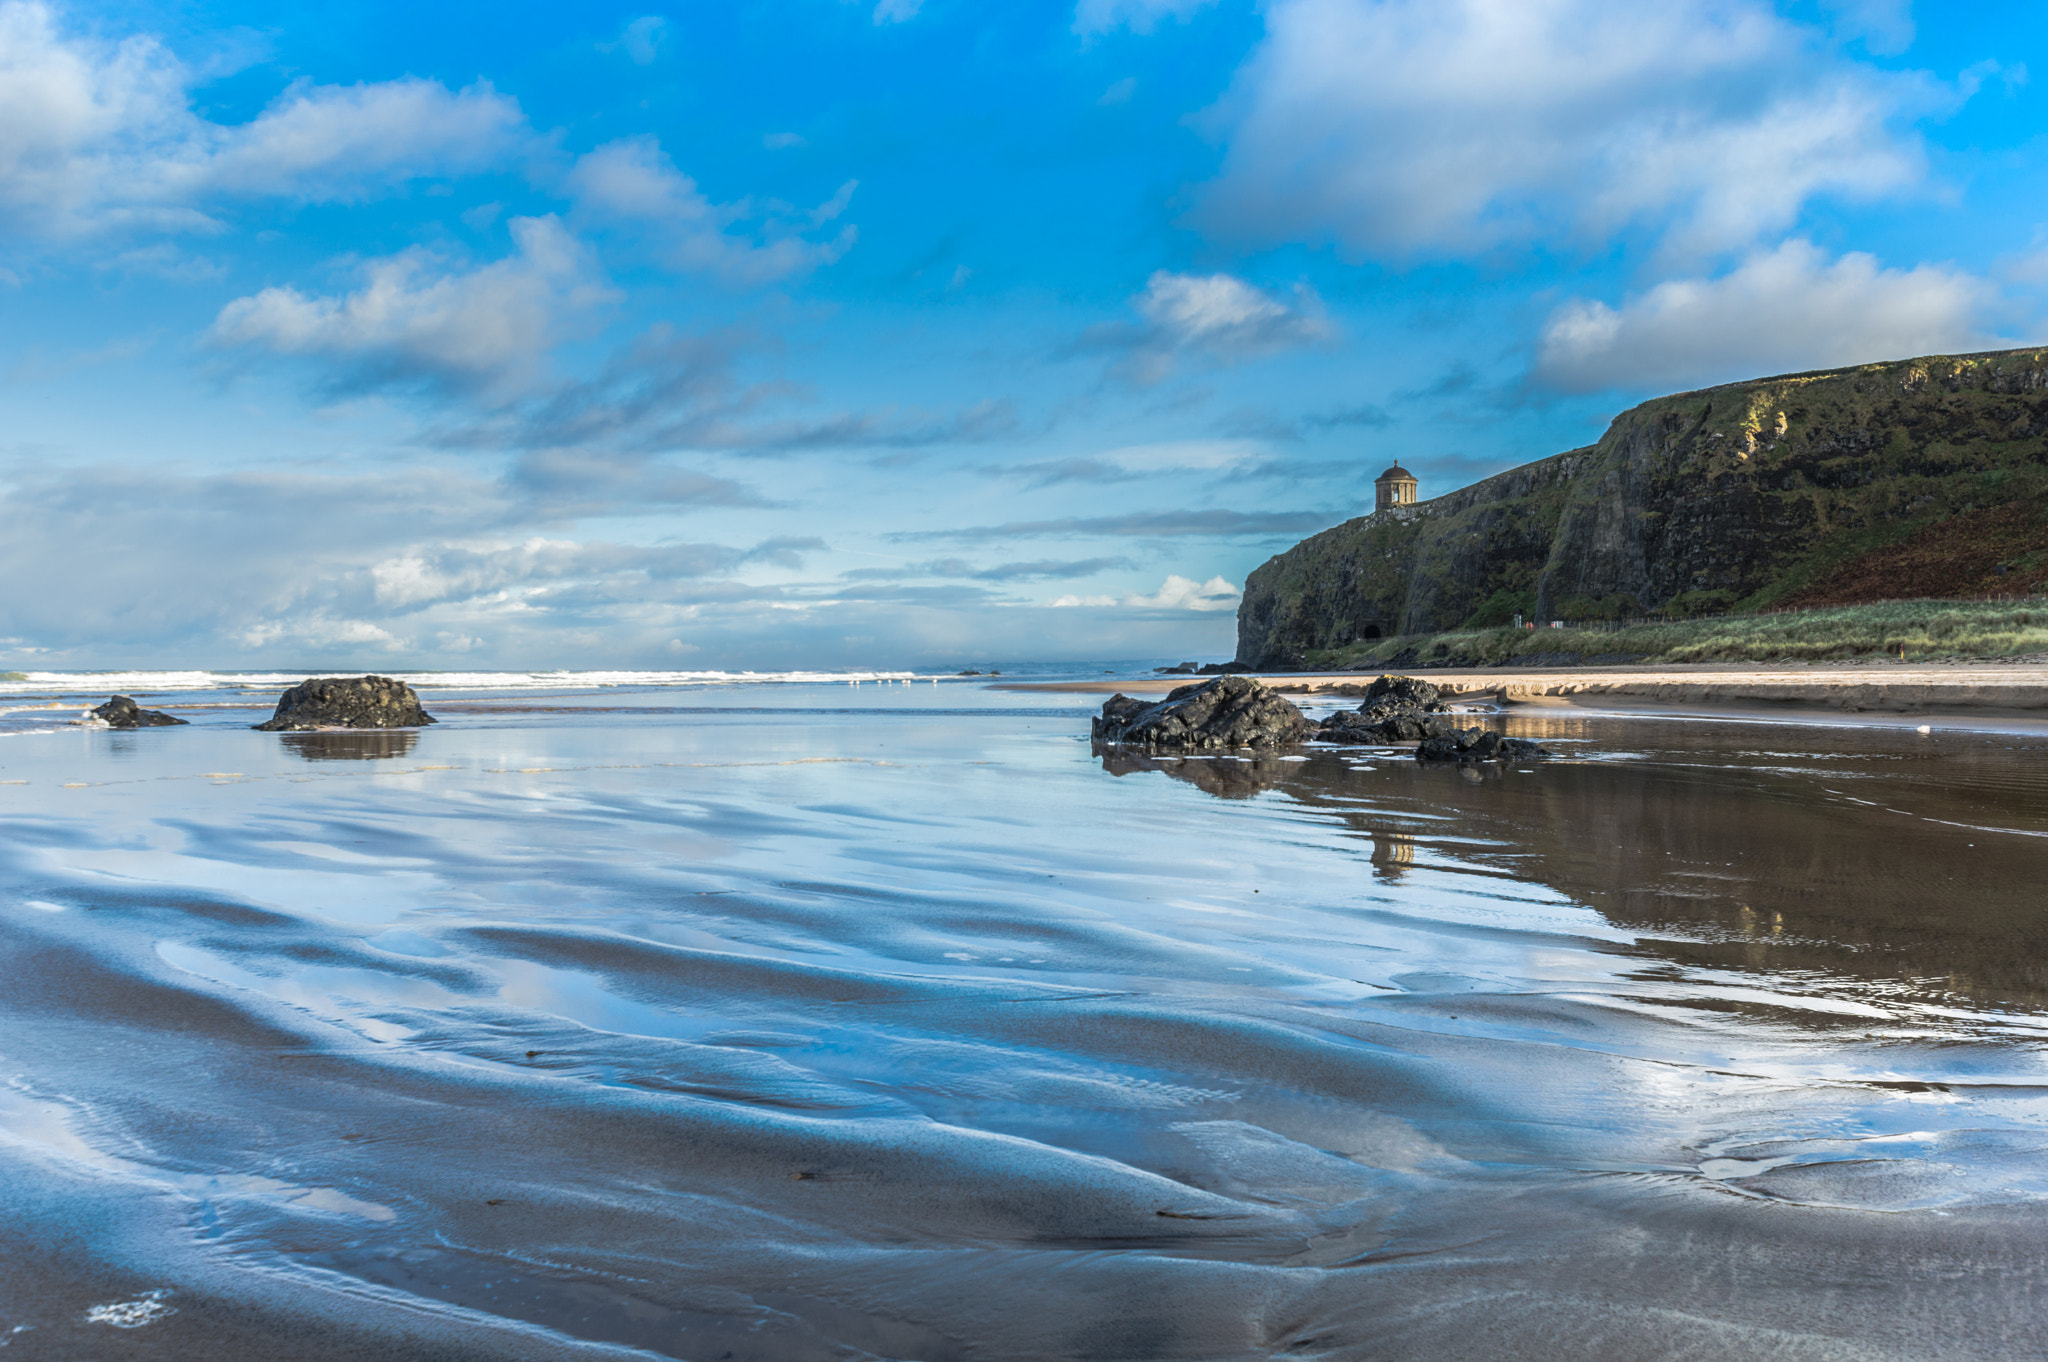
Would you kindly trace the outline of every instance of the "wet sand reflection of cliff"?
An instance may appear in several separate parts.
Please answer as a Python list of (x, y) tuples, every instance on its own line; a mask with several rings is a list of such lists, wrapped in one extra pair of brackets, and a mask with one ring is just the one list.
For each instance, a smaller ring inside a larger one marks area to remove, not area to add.
[(1510, 718), (1510, 731), (1554, 746), (1581, 741), (1592, 760), (1553, 760), (1523, 772), (1423, 767), (1400, 751), (1379, 756), (1368, 770), (1329, 752), (1291, 763), (1269, 757), (1240, 762), (1105, 757), (1114, 775), (1155, 769), (1228, 799), (1270, 792), (1343, 823), (1368, 843), (1375, 876), (1396, 878), (1448, 833), (1447, 860), (1548, 885), (1633, 933), (1647, 968), (1721, 968), (1773, 974), (1813, 971), (1880, 984), (1888, 994), (2048, 1007), (2048, 916), (2039, 911), (2040, 885), (2048, 873), (2048, 743), (2041, 736), (1569, 716)]
[(1415, 855), (1415, 844), (1412, 837), (1392, 832), (1373, 832), (1371, 862), (1380, 878), (1390, 882), (1398, 881), (1405, 872), (1412, 867)]

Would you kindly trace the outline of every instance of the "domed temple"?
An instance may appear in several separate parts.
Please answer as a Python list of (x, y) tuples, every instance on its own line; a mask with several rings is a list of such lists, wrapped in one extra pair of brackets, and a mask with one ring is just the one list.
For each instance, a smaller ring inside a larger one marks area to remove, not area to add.
[(1375, 512), (1387, 510), (1391, 507), (1414, 504), (1417, 499), (1418, 482), (1413, 475), (1396, 463), (1388, 468), (1375, 482), (1376, 496)]

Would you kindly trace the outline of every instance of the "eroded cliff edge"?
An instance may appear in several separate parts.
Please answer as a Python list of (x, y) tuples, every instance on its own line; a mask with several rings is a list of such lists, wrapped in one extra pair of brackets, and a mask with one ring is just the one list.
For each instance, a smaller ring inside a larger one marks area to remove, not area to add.
[(2037, 589), (2048, 568), (2048, 348), (1917, 359), (1753, 380), (1654, 399), (1617, 416), (1599, 443), (1530, 463), (1433, 500), (1348, 521), (1274, 557), (1250, 575), (1238, 616), (1238, 660), (1262, 668), (1296, 667), (1368, 638), (1506, 623), (1517, 611), (1533, 618), (1603, 618), (1654, 611), (1697, 613), (1884, 598)]

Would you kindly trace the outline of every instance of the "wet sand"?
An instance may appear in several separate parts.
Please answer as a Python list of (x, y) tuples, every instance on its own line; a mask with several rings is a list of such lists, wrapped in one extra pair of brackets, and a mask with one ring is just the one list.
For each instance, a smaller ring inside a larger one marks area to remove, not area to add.
[(900, 692), (779, 707), (564, 697), (541, 705), (458, 704), (410, 742), (290, 742), (229, 727), (18, 735), (1, 749), (0, 863), (0, 1330), (11, 1358), (1197, 1358), (2004, 1359), (2048, 1350), (2041, 1263), (2048, 1248), (2048, 932), (2037, 889), (2048, 866), (2048, 740), (2030, 733), (1663, 720), (1522, 707), (1492, 721), (1567, 754), (1523, 773), (1423, 769), (1396, 750), (1342, 749), (1241, 761), (1097, 759), (1084, 741), (1088, 696)]

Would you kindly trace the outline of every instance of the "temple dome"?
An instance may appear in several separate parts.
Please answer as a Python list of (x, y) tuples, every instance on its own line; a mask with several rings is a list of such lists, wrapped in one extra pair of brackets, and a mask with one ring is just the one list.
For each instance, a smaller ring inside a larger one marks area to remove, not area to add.
[(1380, 476), (1379, 481), (1396, 480), (1402, 480), (1415, 481), (1414, 475), (1397, 464), (1391, 466)]

